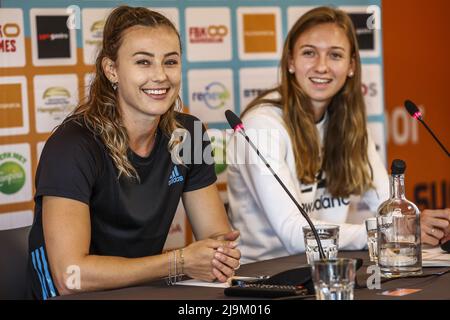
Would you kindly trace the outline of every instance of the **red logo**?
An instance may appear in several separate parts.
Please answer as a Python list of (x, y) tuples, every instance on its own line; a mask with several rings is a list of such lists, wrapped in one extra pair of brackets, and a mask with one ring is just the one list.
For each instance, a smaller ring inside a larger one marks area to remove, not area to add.
[(189, 39), (191, 43), (222, 43), (225, 36), (228, 35), (228, 28), (223, 25), (211, 25), (207, 27), (189, 27)]
[(16, 52), (16, 40), (10, 38), (14, 38), (19, 35), (21, 30), (20, 29), (19, 25), (18, 25), (14, 23), (7, 23), (3, 25), (0, 25), (0, 52)]

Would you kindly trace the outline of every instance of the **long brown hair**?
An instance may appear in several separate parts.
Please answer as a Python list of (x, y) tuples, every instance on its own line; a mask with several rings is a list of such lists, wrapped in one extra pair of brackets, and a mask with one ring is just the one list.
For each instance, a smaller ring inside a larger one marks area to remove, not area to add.
[[(300, 17), (289, 32), (285, 41), (280, 66), (281, 82), (278, 87), (264, 92), (249, 104), (243, 115), (255, 107), (267, 103), (275, 105), (282, 109), (284, 124), (292, 142), (298, 178), (302, 183), (309, 184), (315, 182), (317, 174), (321, 168), (326, 174), (327, 188), (331, 195), (338, 197), (347, 197), (352, 194), (359, 195), (372, 187), (372, 170), (369, 163), (367, 150), (368, 142), (365, 107), (361, 87), (361, 65), (355, 29), (349, 16), (343, 11), (328, 7), (319, 7), (309, 11)], [(343, 87), (332, 99), (328, 108), (328, 121), (323, 150), (320, 150), (319, 134), (314, 121), (314, 115), (310, 100), (295, 78), (295, 74), (288, 73), (289, 61), (293, 54), (294, 45), (302, 33), (315, 26), (327, 23), (333, 23), (344, 30), (350, 44), (350, 58), (354, 59), (355, 68), (353, 77), (347, 79)], [(269, 99), (264, 96), (272, 92), (278, 92), (281, 98)]]
[[(74, 111), (71, 117), (81, 119), (92, 132), (99, 136), (105, 145), (118, 171), (118, 178), (123, 174), (128, 177), (139, 179), (137, 172), (130, 162), (127, 156), (127, 151), (129, 147), (129, 139), (126, 129), (123, 125), (115, 91), (105, 74), (102, 67), (102, 62), (105, 57), (109, 58), (113, 61), (117, 60), (118, 51), (121, 45), (123, 32), (128, 28), (138, 25), (152, 27), (167, 27), (177, 35), (181, 47), (181, 42), (179, 34), (172, 22), (161, 14), (146, 8), (138, 7), (121, 6), (114, 9), (107, 18), (104, 29), (102, 46), (95, 63), (95, 77), (91, 83), (89, 94), (85, 103), (80, 104)], [(179, 97), (168, 111), (161, 116), (158, 126), (165, 135), (170, 137), (175, 129), (181, 127), (175, 118), (175, 111), (183, 106)], [(173, 147), (172, 139), (169, 144), (169, 150)]]

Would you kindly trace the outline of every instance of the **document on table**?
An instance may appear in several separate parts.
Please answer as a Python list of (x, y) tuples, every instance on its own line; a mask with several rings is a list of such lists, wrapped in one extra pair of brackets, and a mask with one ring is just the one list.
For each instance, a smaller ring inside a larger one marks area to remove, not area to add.
[(231, 285), (227, 282), (224, 283), (220, 282), (210, 282), (192, 279), (188, 279), (190, 280), (187, 280), (176, 282), (176, 285), (196, 286), (209, 287), (222, 288), (226, 288), (230, 286)]
[(422, 250), (422, 266), (425, 267), (439, 267), (450, 266), (450, 254), (444, 251), (438, 246), (434, 247), (424, 246)]

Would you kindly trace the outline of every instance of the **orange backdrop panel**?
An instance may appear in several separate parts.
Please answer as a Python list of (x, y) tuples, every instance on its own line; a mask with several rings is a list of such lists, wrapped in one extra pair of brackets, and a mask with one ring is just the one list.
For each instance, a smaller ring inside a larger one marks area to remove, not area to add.
[(449, 98), (450, 87), (448, 79), (450, 72), (450, 25), (448, 21), (448, 12), (450, 12), (450, 1), (442, 0), (391, 0), (382, 2), (385, 94), (388, 122), (389, 138), (387, 147), (389, 164), (394, 158), (401, 158), (407, 162), (406, 183), (407, 197), (423, 209), (427, 207), (433, 208), (450, 207), (450, 160), (440, 148), (422, 125), (406, 115), (402, 115), (404, 99), (412, 99), (424, 112), (424, 119), (446, 147), (450, 149), (450, 105)]

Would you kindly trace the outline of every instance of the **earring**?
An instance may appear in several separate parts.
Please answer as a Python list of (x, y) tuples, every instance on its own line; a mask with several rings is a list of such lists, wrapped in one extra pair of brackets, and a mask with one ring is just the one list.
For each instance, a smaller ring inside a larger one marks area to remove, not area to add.
[(290, 68), (288, 69), (289, 73), (294, 74), (295, 70), (292, 68)]
[(351, 76), (352, 78), (354, 74), (353, 71), (351, 71), (348, 76), (349, 77), (351, 78)]
[(118, 87), (118, 82), (111, 82), (111, 85), (114, 91), (116, 91)]

